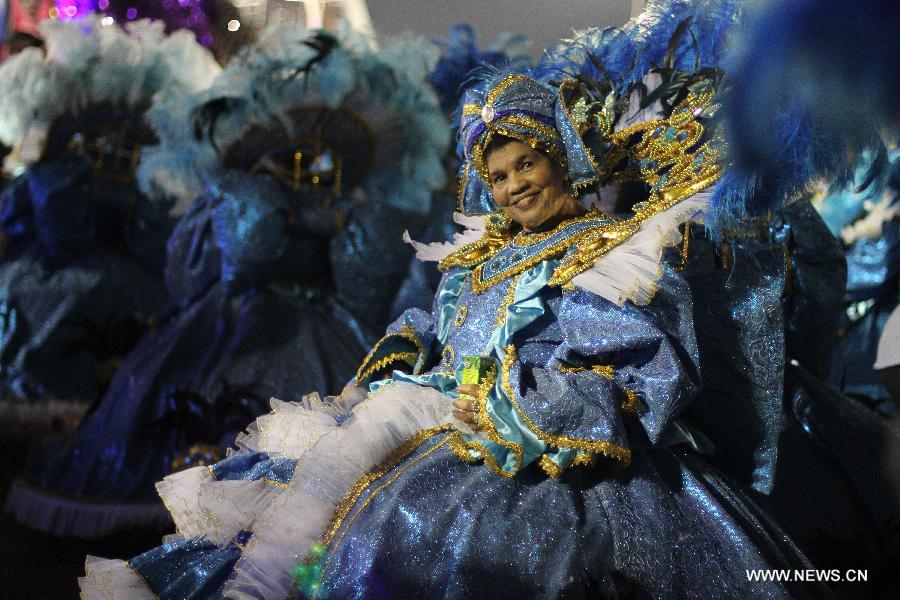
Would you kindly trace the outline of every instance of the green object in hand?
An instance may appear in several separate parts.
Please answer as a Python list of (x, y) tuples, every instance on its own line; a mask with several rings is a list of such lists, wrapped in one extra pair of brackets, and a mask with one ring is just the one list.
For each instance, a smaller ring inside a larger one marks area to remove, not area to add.
[(488, 377), (494, 374), (496, 370), (496, 362), (490, 357), (473, 355), (463, 357), (463, 367), (460, 384), (473, 384), (477, 385), (481, 383)]

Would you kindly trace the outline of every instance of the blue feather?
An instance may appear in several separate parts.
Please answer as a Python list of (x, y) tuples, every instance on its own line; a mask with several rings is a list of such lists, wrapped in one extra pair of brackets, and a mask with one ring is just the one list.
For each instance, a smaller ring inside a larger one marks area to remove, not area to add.
[[(772, 210), (790, 199), (814, 179), (826, 179), (839, 186), (852, 180), (855, 162), (864, 150), (883, 149), (877, 130), (898, 125), (896, 107), (900, 99), (900, 34), (900, 3), (874, 0), (861, 0), (851, 3), (840, 0), (796, 0), (774, 4), (755, 19), (744, 40), (744, 51), (734, 59), (725, 115), (732, 160), (738, 168), (758, 171), (760, 185), (766, 190), (765, 201), (759, 199), (753, 208), (759, 211)], [(716, 207), (720, 218), (733, 221), (741, 215), (724, 201)], [(878, 165), (867, 180), (876, 187), (883, 185), (885, 172)]]

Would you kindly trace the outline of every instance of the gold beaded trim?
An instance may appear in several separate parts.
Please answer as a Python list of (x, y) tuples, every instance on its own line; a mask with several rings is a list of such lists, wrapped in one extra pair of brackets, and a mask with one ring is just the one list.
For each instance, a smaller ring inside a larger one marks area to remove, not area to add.
[[(377, 353), (386, 342), (393, 338), (400, 338), (412, 343), (418, 351), (418, 355), (412, 359), (412, 365), (416, 364), (418, 360), (418, 356), (426, 357), (426, 352), (424, 347), (419, 339), (414, 332), (414, 328), (407, 326), (403, 326), (399, 332), (389, 334), (380, 339), (371, 350), (363, 361), (357, 372), (356, 377), (358, 381), (363, 381), (367, 375), (371, 375), (374, 365), (369, 364), (374, 360)], [(408, 353), (399, 353), (388, 356), (393, 356), (394, 360), (398, 360), (399, 355)], [(384, 364), (380, 366), (382, 368), (387, 365)], [(413, 374), (418, 374), (416, 369)]]
[[(614, 383), (614, 367), (607, 365), (594, 365), (590, 367), (577, 367), (557, 364), (557, 371), (564, 373), (578, 373), (590, 370), (602, 376), (608, 380)], [(624, 413), (632, 415), (637, 413), (641, 406), (641, 402), (635, 392), (623, 386), (616, 384), (625, 393), (625, 398), (621, 403), (620, 408)]]
[(375, 374), (394, 363), (400, 362), (404, 362), (410, 365), (414, 369), (420, 355), (416, 352), (401, 352), (399, 353), (391, 353), (375, 361), (368, 364), (365, 369), (357, 373), (357, 381), (364, 381), (369, 377)]
[(510, 345), (505, 348), (506, 355), (503, 361), (501, 375), (504, 388), (512, 403), (524, 422), (535, 435), (547, 444), (557, 448), (571, 448), (601, 455), (627, 463), (631, 461), (631, 453), (629, 449), (606, 441), (598, 441), (551, 434), (540, 429), (524, 412), (516, 399), (515, 393), (510, 383), (510, 369), (517, 359), (517, 352), (514, 345)]

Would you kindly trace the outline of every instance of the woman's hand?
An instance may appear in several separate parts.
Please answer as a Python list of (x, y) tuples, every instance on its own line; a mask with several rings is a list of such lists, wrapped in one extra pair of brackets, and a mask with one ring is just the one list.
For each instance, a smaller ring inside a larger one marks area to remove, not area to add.
[(475, 417), (475, 402), (474, 398), (479, 392), (479, 386), (475, 384), (463, 384), (458, 387), (460, 394), (460, 398), (454, 401), (454, 405), (456, 408), (453, 412), (454, 417), (467, 424), (474, 430), (479, 430)]

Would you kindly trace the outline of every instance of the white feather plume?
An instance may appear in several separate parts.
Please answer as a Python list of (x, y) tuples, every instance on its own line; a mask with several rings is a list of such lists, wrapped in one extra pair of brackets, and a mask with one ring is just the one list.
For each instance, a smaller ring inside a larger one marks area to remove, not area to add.
[(619, 305), (629, 301), (637, 305), (647, 305), (656, 293), (658, 282), (663, 277), (662, 256), (665, 249), (679, 244), (683, 240), (679, 227), (686, 222), (703, 223), (712, 192), (701, 192), (650, 218), (643, 222), (638, 232), (600, 258), (593, 267), (571, 279), (574, 286), (601, 296)]
[(432, 243), (428, 244), (412, 240), (407, 230), (403, 232), (403, 240), (415, 248), (417, 258), (424, 262), (439, 262), (465, 245), (476, 241), (482, 237), (486, 228), (484, 216), (467, 216), (457, 212), (452, 216), (455, 222), (465, 228), (462, 232), (454, 234), (453, 241)]

